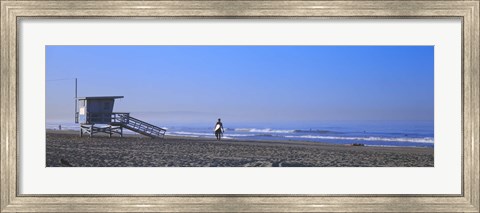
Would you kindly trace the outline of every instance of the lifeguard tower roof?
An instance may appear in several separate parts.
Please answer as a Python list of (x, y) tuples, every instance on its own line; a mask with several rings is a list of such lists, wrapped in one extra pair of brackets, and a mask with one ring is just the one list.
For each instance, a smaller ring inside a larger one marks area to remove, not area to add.
[(115, 99), (124, 98), (124, 96), (94, 96), (90, 97), (79, 97), (78, 100), (88, 100), (103, 99)]

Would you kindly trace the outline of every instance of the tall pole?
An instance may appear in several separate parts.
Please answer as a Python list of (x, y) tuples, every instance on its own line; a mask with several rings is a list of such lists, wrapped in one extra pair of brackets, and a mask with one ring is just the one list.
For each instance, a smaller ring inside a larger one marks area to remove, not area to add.
[(75, 120), (76, 124), (78, 122), (77, 107), (78, 102), (77, 99), (78, 98), (77, 95), (77, 78), (75, 78)]

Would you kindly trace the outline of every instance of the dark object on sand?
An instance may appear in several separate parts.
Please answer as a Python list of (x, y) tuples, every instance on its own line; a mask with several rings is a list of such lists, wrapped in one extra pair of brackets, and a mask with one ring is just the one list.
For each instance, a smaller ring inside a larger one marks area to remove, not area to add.
[(352, 146), (366, 146), (363, 144), (359, 143), (356, 143), (352, 144)]
[(62, 158), (61, 160), (60, 158), (60, 162), (63, 166), (72, 167), (73, 167), (69, 162)]

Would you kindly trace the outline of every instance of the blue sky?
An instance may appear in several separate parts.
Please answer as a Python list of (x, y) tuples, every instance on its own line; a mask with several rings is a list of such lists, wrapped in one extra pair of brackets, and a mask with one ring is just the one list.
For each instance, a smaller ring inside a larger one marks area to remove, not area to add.
[(210, 124), (220, 117), (225, 121), (236, 123), (293, 123), (331, 121), (369, 121), (373, 120), (432, 121), (434, 109), (434, 46), (428, 46), (46, 46), (46, 121), (73, 121), (74, 107), (74, 78), (78, 78), (78, 96), (96, 96), (121, 95), (126, 97), (116, 102), (115, 111), (131, 112), (132, 116), (158, 123), (173, 124)]

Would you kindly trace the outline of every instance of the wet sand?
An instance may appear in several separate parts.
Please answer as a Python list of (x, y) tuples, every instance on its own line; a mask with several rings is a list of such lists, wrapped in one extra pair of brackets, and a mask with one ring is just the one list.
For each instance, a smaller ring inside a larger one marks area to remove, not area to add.
[(85, 136), (81, 138), (78, 132), (70, 131), (59, 131), (47, 130), (46, 151), (46, 167), (187, 167), (430, 167), (434, 166), (434, 148), (379, 147), (369, 147), (342, 145), (336, 145), (312, 142), (283, 141), (225, 140), (219, 142), (214, 139), (166, 136), (164, 140), (154, 139), (136, 135), (127, 135), (122, 138), (115, 136), (111, 138), (100, 133), (91, 138)]

